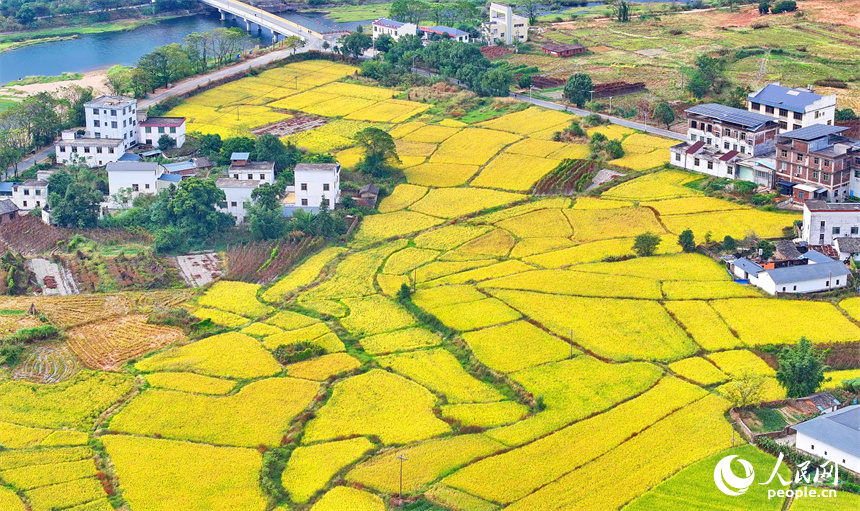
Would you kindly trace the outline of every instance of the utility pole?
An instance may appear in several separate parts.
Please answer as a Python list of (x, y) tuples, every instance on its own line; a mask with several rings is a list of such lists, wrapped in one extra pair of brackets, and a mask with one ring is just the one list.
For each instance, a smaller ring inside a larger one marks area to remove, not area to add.
[(573, 346), (574, 348), (573, 341), (573, 333), (575, 333), (571, 330), (569, 333), (570, 337), (570, 359), (574, 358), (573, 357)]
[(400, 460), (400, 474), (399, 497), (402, 502), (402, 496), (403, 476), (403, 463), (404, 461), (410, 459), (403, 454), (401, 454), (396, 457), (396, 459)]

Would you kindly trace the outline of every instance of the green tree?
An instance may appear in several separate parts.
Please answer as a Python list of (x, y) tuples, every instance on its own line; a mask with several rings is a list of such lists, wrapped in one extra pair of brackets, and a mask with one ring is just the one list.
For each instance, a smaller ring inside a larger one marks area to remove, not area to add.
[(710, 87), (708, 83), (705, 78), (699, 75), (694, 75), (686, 85), (687, 90), (695, 97), (699, 99), (703, 98), (707, 93)]
[(286, 38), (283, 42), (285, 49), (291, 49), (293, 54), (295, 54), (296, 50), (305, 46), (306, 42), (302, 38), (295, 36), (291, 36)]
[(738, 245), (736, 240), (732, 237), (727, 235), (722, 242), (722, 247), (723, 251), (728, 252), (734, 252), (737, 248)]
[(236, 152), (245, 152), (250, 153), (250, 159), (252, 160), (256, 159), (255, 151), (256, 147), (256, 142), (253, 138), (247, 137), (232, 137), (224, 140), (218, 157), (218, 165), (225, 165), (229, 164), (231, 155)]
[(589, 75), (582, 73), (576, 73), (569, 77), (563, 89), (563, 96), (570, 102), (581, 108), (587, 100), (591, 91), (593, 90), (593, 84)]
[(176, 141), (167, 134), (162, 134), (159, 138), (157, 142), (157, 147), (158, 145), (159, 150), (164, 151), (171, 149), (176, 146)]
[(374, 45), (376, 50), (383, 53), (387, 53), (396, 43), (393, 37), (388, 34), (383, 34), (376, 38)]
[(29, 3), (25, 3), (20, 7), (15, 15), (16, 21), (22, 25), (28, 25), (34, 21), (35, 21), (36, 13), (34, 7)]
[(647, 232), (636, 236), (634, 244), (632, 248), (637, 255), (641, 257), (649, 256), (653, 255), (661, 242), (661, 238), (657, 235), (649, 232)]
[(691, 229), (685, 229), (679, 236), (678, 240), (678, 244), (682, 247), (683, 251), (688, 253), (693, 252), (696, 248), (696, 244), (694, 234)]
[(394, 141), (391, 135), (380, 129), (371, 127), (363, 130), (356, 134), (355, 139), (358, 144), (364, 151), (364, 158), (358, 167), (364, 173), (377, 177), (385, 176), (388, 172), (386, 161), (389, 159), (400, 161)]
[(489, 96), (494, 96), (501, 97), (508, 96), (513, 78), (511, 73), (499, 68), (495, 68), (487, 71), (480, 77), (480, 87), (479, 91), (482, 95)]
[(271, 240), (280, 238), (285, 234), (288, 222), (283, 215), (279, 199), (280, 191), (276, 186), (266, 183), (253, 190), (251, 196), (254, 202), (248, 207), (249, 215), (249, 226), (252, 236), (257, 240)]
[(429, 4), (420, 0), (397, 0), (390, 5), (389, 12), (389, 17), (398, 21), (419, 24), (429, 10)]
[(605, 150), (609, 159), (615, 159), (622, 158), (625, 153), (622, 144), (620, 140), (609, 140), (606, 144)]
[(198, 137), (199, 143), (199, 150), (202, 155), (211, 156), (217, 155), (220, 151), (222, 147), (222, 140), (220, 134), (203, 134)]
[(189, 239), (195, 241), (202, 241), (212, 234), (226, 229), (236, 223), (231, 215), (220, 212), (215, 208), (218, 203), (225, 200), (225, 193), (218, 188), (213, 181), (193, 177), (182, 181), (175, 190), (163, 197), (164, 201), (160, 205), (162, 210), (154, 214), (165, 219), (172, 225), (178, 229)]
[(771, 258), (774, 254), (775, 248), (774, 244), (766, 240), (760, 240), (755, 247), (760, 256), (763, 260), (767, 260)]
[(373, 41), (371, 37), (363, 33), (356, 31), (343, 38), (341, 42), (345, 52), (356, 58), (360, 56), (373, 45)]
[(841, 121), (858, 120), (858, 116), (852, 108), (846, 108), (842, 109), (835, 109), (835, 121)]
[(614, 15), (619, 22), (629, 22), (629, 3), (625, 0), (610, 0), (605, 3), (611, 7)]
[(760, 15), (765, 15), (769, 13), (770, 7), (768, 0), (760, 0), (758, 7)]
[(541, 0), (521, 0), (519, 3), (519, 7), (523, 8), (529, 20), (529, 25), (533, 26), (537, 24), (537, 19), (538, 15), (544, 7), (546, 3)]
[(653, 117), (658, 121), (662, 123), (669, 129), (671, 125), (675, 120), (675, 115), (673, 110), (670, 105), (664, 102), (660, 102), (655, 108)]
[(273, 161), (275, 164), (275, 171), (279, 173), (286, 169), (294, 166), (298, 161), (301, 156), (300, 151), (294, 146), (290, 144), (285, 145), (282, 141), (273, 135), (267, 133), (258, 137), (255, 144), (255, 148), (256, 158), (261, 161)]
[(823, 374), (828, 368), (824, 363), (825, 351), (816, 349), (806, 337), (802, 337), (795, 346), (785, 346), (778, 355), (778, 361), (779, 367), (776, 374), (776, 378), (780, 385), (785, 388), (788, 397), (795, 398), (811, 395), (817, 391), (821, 384), (830, 380)]
[(66, 171), (58, 171), (49, 178), (49, 188), (50, 192), (48, 200), (52, 213), (52, 221), (62, 227), (82, 229), (97, 227), (100, 203), (104, 200), (104, 194), (94, 188), (95, 176), (90, 170), (80, 170), (73, 177)]

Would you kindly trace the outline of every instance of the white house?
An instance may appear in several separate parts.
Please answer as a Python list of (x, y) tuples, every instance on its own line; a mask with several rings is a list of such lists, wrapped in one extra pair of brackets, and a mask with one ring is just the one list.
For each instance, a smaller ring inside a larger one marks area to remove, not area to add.
[(259, 161), (249, 161), (249, 153), (243, 153), (235, 152), (231, 154), (231, 164), (227, 172), (228, 177), (238, 180), (244, 180), (274, 184), (275, 179), (274, 162)]
[(811, 87), (794, 89), (781, 86), (779, 82), (775, 82), (748, 94), (748, 110), (771, 116), (779, 121), (780, 134), (816, 124), (832, 125), (834, 123), (836, 106), (836, 94), (823, 96), (815, 93)]
[(835, 238), (833, 246), (839, 254), (840, 260), (845, 261), (852, 257), (857, 263), (860, 263), (860, 238), (856, 237), (853, 238), (847, 237)]
[(528, 18), (514, 14), (512, 8), (508, 5), (492, 2), (489, 8), (489, 21), (483, 24), (483, 30), (491, 45), (496, 39), (501, 41), (505, 44), (509, 45), (519, 42), (526, 42), (528, 38), (529, 23)]
[[(688, 170), (723, 178), (737, 179), (740, 172), (737, 167), (745, 160), (765, 159), (773, 154), (778, 128), (777, 121), (769, 116), (716, 104), (695, 105), (685, 111), (688, 141), (670, 147), (670, 164)], [(751, 169), (749, 173), (754, 176), (756, 163), (745, 163)], [(764, 165), (761, 170), (763, 180), (770, 179)]]
[(828, 203), (822, 200), (805, 200), (804, 205), (801, 239), (811, 245), (833, 245), (836, 238), (860, 238), (860, 203)]
[(112, 138), (89, 138), (78, 134), (76, 130), (63, 130), (60, 138), (55, 144), (55, 154), (58, 163), (69, 164), (80, 162), (90, 167), (104, 166), (108, 163), (117, 161), (124, 153), (125, 143), (122, 139)]
[(817, 417), (791, 427), (797, 432), (795, 448), (814, 456), (823, 458), (856, 473), (860, 473), (860, 406), (855, 405), (846, 407)]
[(109, 195), (113, 195), (125, 189), (131, 189), (132, 200), (141, 194), (155, 194), (160, 187), (169, 186), (169, 182), (158, 183), (164, 172), (164, 168), (156, 162), (112, 162), (107, 164)]
[(186, 131), (186, 118), (182, 117), (146, 117), (144, 112), (143, 119), (138, 124), (138, 130), (137, 135), (139, 143), (156, 146), (160, 138), (165, 135), (173, 139), (177, 148), (181, 148), (184, 144)]
[(287, 187), (287, 197), (282, 201), (285, 216), (291, 216), (294, 209), (303, 209), (314, 212), (318, 211), (322, 200), (326, 200), (329, 208), (333, 209), (340, 200), (340, 189), (339, 184), (341, 167), (339, 163), (325, 164), (298, 163), (294, 168), (295, 186)]
[(433, 35), (443, 36), (447, 35), (450, 39), (466, 43), (470, 42), (469, 33), (455, 28), (442, 26), (438, 26), (428, 27), (422, 26), (417, 29), (421, 32), (423, 39), (431, 39)]
[(385, 18), (380, 18), (372, 22), (372, 37), (374, 40), (383, 35), (388, 35), (397, 40), (404, 35), (417, 35), (417, 26), (412, 23), (405, 23)]
[(839, 288), (847, 287), (850, 272), (844, 263), (834, 260), (818, 252), (810, 250), (798, 260), (779, 263), (767, 263), (759, 264), (745, 258), (739, 259), (729, 263), (730, 271), (740, 279), (748, 280), (750, 284), (760, 288), (772, 295), (776, 295), (780, 293), (807, 293), (827, 291)]
[(137, 103), (136, 99), (120, 96), (101, 96), (84, 104), (86, 123), (86, 138), (97, 138), (119, 139), (123, 140), (123, 149), (129, 148), (137, 144)]
[(48, 184), (46, 180), (28, 179), (23, 182), (12, 184), (12, 200), (21, 211), (29, 211), (35, 208), (45, 206), (47, 202), (48, 190)]
[(264, 182), (259, 181), (243, 180), (231, 178), (220, 178), (216, 180), (216, 186), (225, 193), (225, 200), (219, 204), (219, 211), (228, 213), (235, 217), (237, 226), (243, 224), (246, 220), (247, 216), (246, 203), (252, 202), (251, 193)]

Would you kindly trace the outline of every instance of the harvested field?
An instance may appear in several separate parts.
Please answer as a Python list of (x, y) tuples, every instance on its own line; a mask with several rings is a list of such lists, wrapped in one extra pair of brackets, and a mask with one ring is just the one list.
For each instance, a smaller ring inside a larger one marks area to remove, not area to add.
[(74, 375), (79, 369), (77, 358), (66, 343), (53, 343), (51, 344), (41, 344), (29, 347), (25, 351), (20, 362), (12, 372), (12, 379), (20, 379), (36, 383), (48, 384), (63, 381)]
[(328, 123), (327, 119), (322, 117), (300, 114), (285, 120), (279, 121), (251, 130), (251, 133), (258, 136), (264, 134), (270, 134), (276, 137), (280, 138), (297, 133), (320, 127)]
[(68, 328), (127, 314), (132, 311), (132, 301), (133, 295), (121, 294), (94, 294), (90, 295), (77, 295), (65, 297), (0, 297), (0, 309), (26, 310), (33, 304), (36, 308), (37, 312), (46, 314), (51, 322), (62, 328)]
[(203, 286), (221, 277), (224, 272), (220, 257), (215, 252), (208, 252), (204, 253), (194, 254), (179, 256), (176, 258), (177, 264), (184, 278), (188, 284), (194, 287), (198, 287)]
[(93, 323), (70, 330), (68, 343), (71, 348), (81, 359), (86, 366), (96, 369), (115, 371), (126, 361), (184, 339), (183, 332), (178, 328), (147, 324), (147, 315), (129, 315), (97, 323)]

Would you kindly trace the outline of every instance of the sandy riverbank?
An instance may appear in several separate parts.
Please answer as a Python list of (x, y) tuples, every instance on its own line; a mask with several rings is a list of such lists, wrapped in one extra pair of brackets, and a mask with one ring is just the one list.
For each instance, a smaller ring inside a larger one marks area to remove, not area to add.
[(31, 95), (45, 91), (55, 91), (67, 86), (74, 85), (85, 87), (89, 86), (94, 88), (96, 95), (110, 93), (104, 83), (106, 78), (106, 68), (85, 73), (82, 79), (78, 80), (70, 80), (47, 83), (40, 83), (27, 85), (11, 86), (3, 86), (2, 89), (19, 91), (25, 95)]

